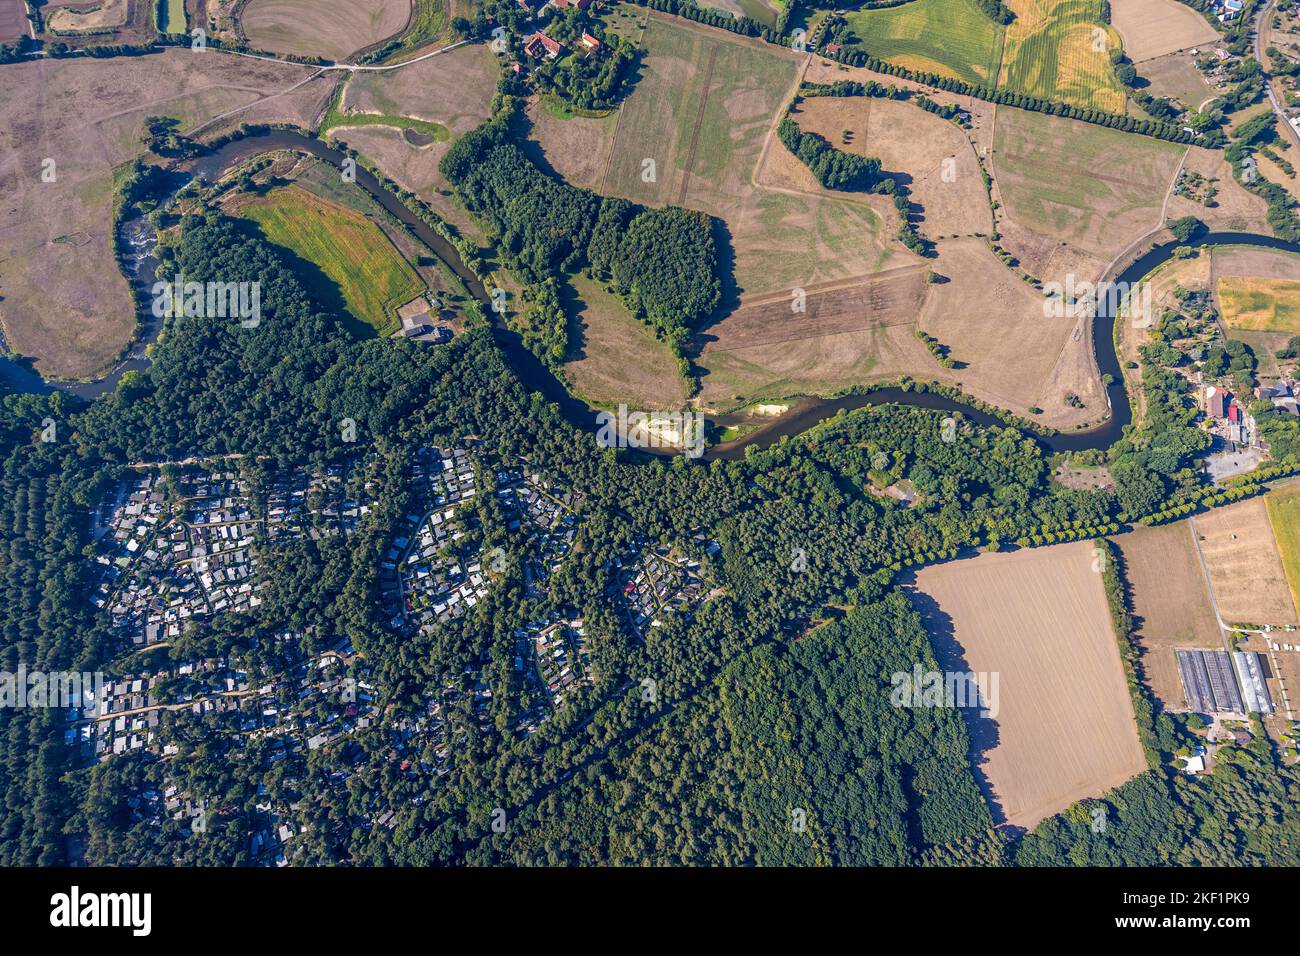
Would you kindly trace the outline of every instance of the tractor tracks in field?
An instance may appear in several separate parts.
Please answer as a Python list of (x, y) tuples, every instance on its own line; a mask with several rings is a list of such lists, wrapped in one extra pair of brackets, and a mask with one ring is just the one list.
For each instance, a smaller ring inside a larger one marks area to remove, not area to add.
[(719, 46), (714, 43), (710, 49), (703, 80), (700, 102), (691, 136), (691, 140), (684, 167), (683, 177), (677, 204), (684, 207), (688, 192), (692, 173), (694, 166), (700, 133), (709, 99), (709, 93)]

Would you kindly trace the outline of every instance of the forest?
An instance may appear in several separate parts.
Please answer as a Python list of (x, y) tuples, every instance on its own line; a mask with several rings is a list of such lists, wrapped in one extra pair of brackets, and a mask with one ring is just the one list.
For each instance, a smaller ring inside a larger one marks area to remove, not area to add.
[[(1139, 710), (1153, 768), (1103, 799), (1114, 825), (1096, 834), (1082, 805), (1022, 835), (997, 828), (968, 761), (972, 742), (959, 711), (891, 707), (889, 673), (933, 666), (934, 653), (908, 596), (907, 569), (991, 550), (1114, 534), (1127, 521), (1194, 499), (1184, 408), (1155, 399), (1146, 423), (1115, 449), (1116, 492), (1070, 490), (1050, 478), (1054, 462), (1036, 438), (1010, 426), (979, 427), (964, 416), (893, 404), (859, 409), (735, 461), (697, 462), (605, 448), (518, 383), (481, 319), (443, 347), (359, 337), (315, 301), (280, 252), (234, 221), (210, 211), (186, 218), (165, 248), (162, 276), (262, 282), (262, 320), (255, 329), (224, 320), (173, 318), (149, 366), (85, 409), (58, 394), (0, 398), (0, 651), (5, 669), (32, 666), (137, 674), (143, 663), (89, 600), (92, 513), (130, 465), (232, 455), (248, 479), (364, 458), (372, 463), (374, 501), (353, 536), (263, 542), (263, 602), (256, 610), (193, 622), (165, 653), (173, 662), (218, 655), (263, 678), (302, 665), (303, 655), (345, 638), (361, 656), (349, 664), (383, 705), (370, 728), (317, 750), (276, 751), (265, 737), (248, 743), (224, 714), (168, 713), (161, 731), (177, 750), (164, 758), (132, 753), (81, 766), (57, 709), (0, 710), (0, 863), (251, 864), (250, 835), (266, 826), (264, 805), (288, 808), (294, 864), (692, 863), (985, 865), (1180, 862), (1298, 862), (1297, 778), (1262, 741), (1228, 751), (1213, 774), (1192, 781), (1172, 768), (1187, 728), (1153, 704)], [(474, 547), (501, 548), (507, 559), (474, 613), (408, 634), (380, 621), (378, 562), (414, 500), (410, 463), (417, 448), (458, 443), (472, 447), (482, 476), (518, 460), (551, 482), (578, 490), (574, 546), (541, 589), (524, 575), (532, 546), (493, 494), (479, 496), (470, 510)], [(481, 216), (513, 213), (512, 255), (551, 278), (542, 249), (609, 272), (652, 310), (689, 290), (650, 264), (646, 234), (703, 229), (686, 214), (615, 204), (530, 174), (504, 127), (487, 127), (447, 153), (448, 170)], [(590, 682), (530, 733), (519, 726), (528, 695), (514, 663), (518, 630), (558, 615), (583, 618), (590, 638)], [(620, 610), (619, 567), (647, 539), (698, 555), (709, 591), (696, 606), (641, 634)], [(449, 718), (465, 726), (437, 773), (429, 748), (397, 757), (405, 722), (426, 714), (430, 690), (450, 687)], [(172, 816), (158, 824), (140, 815), (148, 796), (178, 785), (209, 800), (213, 822), (201, 836)], [(541, 234), (513, 212), (542, 209), (585, 231)], [(1109, 585), (1121, 649), (1128, 639), (1127, 598), (1119, 572)], [(478, 682), (493, 692), (479, 714), (461, 691)], [(910, 506), (885, 492), (904, 480), (917, 492)], [(344, 418), (356, 423), (355, 443), (338, 428)]]
[(441, 169), (467, 207), (488, 226), (506, 263), (531, 285), (562, 278), (587, 266), (611, 279), (617, 292), (634, 313), (662, 331), (680, 337), (711, 314), (720, 300), (719, 259), (712, 221), (705, 214), (679, 208), (646, 209), (623, 199), (602, 197), (544, 173), (523, 153), (512, 128), (523, 121), (519, 100), (506, 96), (498, 112), (480, 127), (456, 141), (443, 158)]

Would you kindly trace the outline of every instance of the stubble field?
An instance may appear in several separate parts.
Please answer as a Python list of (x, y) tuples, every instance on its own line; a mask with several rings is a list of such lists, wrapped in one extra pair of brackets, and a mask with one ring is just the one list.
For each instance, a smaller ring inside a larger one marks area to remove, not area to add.
[(804, 99), (792, 116), (802, 130), (820, 135), (839, 150), (880, 159), (886, 174), (901, 174), (913, 202), (923, 207), (917, 228), (932, 238), (993, 232), (992, 214), (974, 150), (960, 127), (905, 101), (870, 97), (813, 97)]
[(1228, 624), (1299, 624), (1264, 498), (1253, 498), (1213, 510), (1192, 520), (1209, 573), (1220, 614)]
[(1222, 649), (1220, 632), (1206, 591), (1204, 573), (1197, 557), (1191, 531), (1184, 521), (1155, 527), (1142, 527), (1114, 539), (1123, 554), (1125, 576), (1131, 588), (1132, 608), (1137, 625), (1136, 636), (1141, 653), (1139, 664), (1141, 676), (1168, 708), (1184, 711), (1187, 706), (1174, 652), (1176, 648)]
[[(1185, 147), (1067, 119), (1016, 109), (998, 108), (992, 172), (999, 185), (1008, 217), (1022, 227), (1056, 241), (1054, 245), (1074, 248), (1105, 263), (1132, 243), (1136, 238), (1159, 225), (1162, 205)], [(1063, 275), (1038, 273), (1046, 281), (1062, 281)], [(1008, 244), (1008, 248), (1023, 259), (1028, 258)]]
[(1110, 0), (1113, 24), (1122, 37), (1126, 56), (1136, 64), (1170, 53), (1214, 42), (1219, 34), (1199, 12), (1175, 0)]
[(1009, 553), (991, 553), (922, 569), (917, 576), (918, 604), (930, 630), (937, 658), (945, 669), (999, 674), (998, 714), (979, 720), (973, 734), (976, 741), (996, 737), (976, 762), (1006, 823), (1029, 828), (1083, 798), (1101, 796), (1147, 768), (1135, 725), (1133, 709), (1091, 542), (1076, 543)]
[(365, 48), (395, 35), (403, 30), (411, 14), (411, 0), (378, 0), (364, 5), (346, 0), (249, 0), (241, 10), (240, 25), (254, 47), (271, 52), (304, 56), (319, 56), (333, 60), (341, 60), (351, 53)]

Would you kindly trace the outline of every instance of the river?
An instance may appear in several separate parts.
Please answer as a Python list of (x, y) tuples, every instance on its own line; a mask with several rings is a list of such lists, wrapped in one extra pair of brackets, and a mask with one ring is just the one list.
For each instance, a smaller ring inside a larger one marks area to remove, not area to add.
[[(565, 386), (522, 342), (494, 310), (484, 287), (462, 261), (453, 246), (414, 214), (372, 174), (358, 165), (355, 180), (390, 214), (406, 225), (459, 277), (490, 318), (493, 337), (521, 382), (557, 406), (571, 425), (594, 433), (597, 427), (596, 410), (569, 393)], [(889, 403), (960, 413), (980, 425), (1002, 424), (996, 416), (936, 393), (881, 388), (836, 398), (801, 397), (792, 401), (790, 410), (737, 440), (708, 448), (703, 458), (737, 459), (751, 446), (762, 448), (804, 431), (841, 411)], [(1092, 429), (1052, 434), (1038, 439), (1051, 452), (1109, 448), (1121, 435), (1131, 418), (1131, 410), (1112, 336), (1114, 315), (1100, 307), (1093, 321), (1092, 335), (1098, 369), (1112, 378), (1106, 392), (1111, 412), (1105, 422)], [(186, 170), (212, 183), (230, 167), (269, 150), (293, 148), (341, 168), (345, 153), (318, 140), (286, 129), (242, 136), (187, 164)], [(0, 380), (18, 391), (46, 393), (55, 387), (83, 399), (93, 399), (112, 390), (125, 372), (148, 366), (144, 350), (161, 333), (161, 321), (142, 315), (141, 336), (110, 375), (93, 383), (46, 382), (25, 366), (0, 357)], [(152, 284), (155, 261), (150, 252), (156, 239), (144, 217), (123, 226), (135, 251), (129, 260), (137, 285)], [(1133, 284), (1172, 257), (1177, 241), (1155, 246), (1123, 268), (1110, 281), (1123, 286)], [(1261, 246), (1300, 254), (1300, 244), (1248, 233), (1210, 233), (1197, 237), (1196, 244)], [(742, 421), (735, 415), (710, 419), (711, 424), (722, 427)]]

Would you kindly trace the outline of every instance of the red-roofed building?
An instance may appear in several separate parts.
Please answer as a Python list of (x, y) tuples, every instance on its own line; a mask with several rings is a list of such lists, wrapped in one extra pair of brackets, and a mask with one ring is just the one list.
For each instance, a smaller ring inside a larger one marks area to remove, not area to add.
[(589, 33), (584, 32), (581, 37), (581, 41), (585, 47), (591, 50), (599, 49), (602, 45), (600, 40)]
[(554, 59), (564, 50), (562, 45), (542, 32), (536, 32), (526, 42), (524, 48), (525, 53), (531, 56), (548, 59)]
[(558, 9), (562, 9), (574, 7), (584, 11), (590, 7), (592, 0), (551, 0), (551, 4)]

